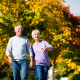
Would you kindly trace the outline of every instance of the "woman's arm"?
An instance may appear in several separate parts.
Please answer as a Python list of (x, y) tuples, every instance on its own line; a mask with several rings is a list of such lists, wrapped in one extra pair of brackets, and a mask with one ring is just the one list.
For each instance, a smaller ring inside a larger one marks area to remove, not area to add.
[(52, 51), (52, 47), (46, 47), (41, 49), (44, 51), (46, 50), (46, 49), (50, 51)]

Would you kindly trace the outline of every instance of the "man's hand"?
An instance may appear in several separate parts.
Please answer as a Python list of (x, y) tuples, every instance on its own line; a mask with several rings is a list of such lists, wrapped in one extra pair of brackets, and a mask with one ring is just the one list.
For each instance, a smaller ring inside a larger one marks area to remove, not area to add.
[(9, 65), (11, 65), (13, 61), (12, 60), (11, 56), (9, 54), (8, 58), (9, 62)]
[(29, 67), (32, 68), (33, 68), (33, 62), (30, 62)]
[(30, 61), (31, 61), (29, 65), (30, 68), (33, 68), (33, 56), (30, 56)]

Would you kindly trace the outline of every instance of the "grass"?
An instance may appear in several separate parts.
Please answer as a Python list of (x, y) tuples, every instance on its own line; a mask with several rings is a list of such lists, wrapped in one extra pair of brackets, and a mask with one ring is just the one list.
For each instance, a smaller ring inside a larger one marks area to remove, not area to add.
[(10, 80), (10, 78), (8, 77), (3, 77), (5, 78), (0, 78), (0, 80)]

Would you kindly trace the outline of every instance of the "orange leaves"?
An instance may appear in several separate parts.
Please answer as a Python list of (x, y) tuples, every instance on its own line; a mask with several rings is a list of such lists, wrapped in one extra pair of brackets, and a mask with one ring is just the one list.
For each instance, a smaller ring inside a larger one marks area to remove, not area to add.
[(72, 37), (67, 38), (71, 41), (72, 41)]
[(51, 59), (50, 58), (50, 63), (53, 64), (53, 60)]
[(76, 37), (74, 39), (73, 37), (72, 44), (75, 46), (76, 45), (80, 46), (80, 39)]
[(5, 64), (3, 60), (1, 63), (1, 65), (4, 65)]
[(60, 13), (63, 14), (62, 10)]
[(60, 0), (58, 1), (64, 2), (64, 0)]
[(2, 60), (1, 63), (1, 65), (4, 65), (8, 63), (8, 59), (4, 60)]
[(54, 37), (54, 41), (58, 41), (58, 38), (56, 37)]
[(2, 43), (0, 41), (0, 46), (2, 46)]
[(67, 27), (64, 29), (71, 30), (71, 28)]
[(77, 42), (73, 42), (74, 46), (76, 43)]
[(77, 66), (75, 63), (71, 62), (69, 62), (68, 65), (68, 67), (71, 67), (71, 69), (75, 69)]
[(2, 42), (0, 38), (0, 46), (2, 46)]
[(5, 54), (3, 58), (3, 53), (1, 52), (5, 50), (1, 49), (0, 49), (0, 51), (1, 55), (0, 53), (1, 65), (2, 65), (8, 64), (8, 59), (6, 55)]

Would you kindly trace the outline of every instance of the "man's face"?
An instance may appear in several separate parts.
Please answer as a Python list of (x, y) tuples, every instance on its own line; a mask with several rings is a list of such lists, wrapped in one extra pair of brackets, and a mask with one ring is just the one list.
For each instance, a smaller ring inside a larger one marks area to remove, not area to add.
[(17, 36), (21, 36), (23, 31), (23, 28), (21, 26), (17, 26), (15, 30), (15, 32)]

